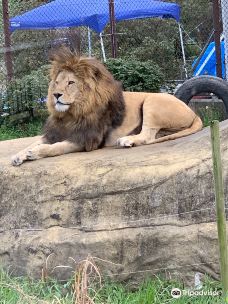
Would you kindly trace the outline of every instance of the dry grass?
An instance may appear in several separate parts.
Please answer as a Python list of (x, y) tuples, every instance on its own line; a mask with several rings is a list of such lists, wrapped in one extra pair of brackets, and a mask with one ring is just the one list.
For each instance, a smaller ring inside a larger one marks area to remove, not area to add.
[(92, 257), (88, 257), (87, 259), (82, 261), (77, 265), (75, 273), (74, 288), (74, 294), (75, 300), (74, 304), (95, 304), (96, 293), (94, 289), (93, 290), (94, 296), (92, 299), (90, 296), (90, 292), (89, 292), (92, 287), (95, 286), (99, 289), (101, 289), (102, 285), (101, 275), (99, 270), (95, 263), (94, 259)]

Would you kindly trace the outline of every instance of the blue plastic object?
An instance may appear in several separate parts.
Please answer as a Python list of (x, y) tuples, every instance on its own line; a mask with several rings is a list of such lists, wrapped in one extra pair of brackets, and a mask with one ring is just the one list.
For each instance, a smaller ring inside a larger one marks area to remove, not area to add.
[[(216, 63), (215, 46), (215, 42), (211, 42), (208, 46), (201, 58), (197, 66), (195, 66), (195, 64), (197, 59), (194, 61), (192, 66), (193, 68), (193, 75), (195, 76), (206, 75), (217, 76), (216, 73)], [(225, 58), (224, 41), (221, 41), (221, 48), (222, 68), (222, 77), (225, 78)]]

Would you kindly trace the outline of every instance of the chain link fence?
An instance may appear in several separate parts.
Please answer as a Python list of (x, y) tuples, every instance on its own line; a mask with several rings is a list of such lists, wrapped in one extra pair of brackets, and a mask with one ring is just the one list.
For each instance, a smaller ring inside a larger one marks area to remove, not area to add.
[(221, 0), (222, 19), (223, 27), (223, 32), (225, 44), (225, 57), (226, 75), (226, 79), (228, 79), (228, 2), (225, 0)]
[[(204, 0), (173, 1), (181, 5), (181, 16), (180, 25), (172, 18), (144, 18), (118, 21), (115, 25), (117, 50), (116, 55), (122, 68), (123, 65), (137, 67), (141, 72), (143, 63), (156, 73), (159, 71), (162, 81), (161, 86), (171, 86), (185, 79), (185, 69), (187, 69), (188, 78), (192, 76), (192, 66), (197, 57), (202, 53), (206, 44), (213, 38), (213, 22), (212, 1)], [(34, 110), (38, 107), (42, 108), (45, 103), (48, 83), (49, 55), (50, 50), (64, 44), (74, 49), (82, 56), (94, 56), (100, 60), (105, 61), (108, 67), (113, 54), (111, 39), (112, 37), (110, 24), (108, 24), (100, 34), (90, 29), (86, 26), (74, 27), (68, 27), (44, 30), (16, 30), (11, 35), (12, 56), (13, 64), (13, 77), (10, 82), (7, 78), (7, 73), (5, 53), (6, 49), (4, 41), (3, 18), (0, 23), (0, 120), (7, 116), (27, 111), (30, 116), (34, 114)], [(20, 2), (12, 0), (9, 3), (9, 13), (10, 17), (21, 14), (49, 1), (32, 1)], [(184, 219), (184, 213), (188, 216), (195, 211), (197, 219), (199, 212), (206, 212), (203, 220), (215, 221), (214, 207), (213, 205), (206, 209), (196, 210), (187, 210), (183, 213), (164, 215), (164, 223), (168, 217)], [(228, 43), (228, 5), (226, 0), (221, 1), (223, 24), (223, 33)], [(149, 218), (149, 214), (143, 221), (147, 222), (161, 221), (163, 217)], [(184, 53), (181, 44), (180, 27), (183, 35)], [(169, 268), (159, 270), (176, 270), (178, 264)], [(143, 81), (143, 71), (137, 79), (138, 82)], [(139, 221), (133, 218), (131, 225)], [(0, 15), (4, 9), (0, 7)], [(182, 265), (183, 269), (190, 265)], [(69, 8), (65, 7), (66, 11), (70, 12)], [(144, 272), (151, 272), (145, 268)], [(208, 265), (209, 262), (200, 264)], [(96, 2), (94, 0), (94, 11)], [(81, 227), (71, 227), (77, 229)], [(201, 265), (197, 262), (196, 266)]]
[[(181, 45), (178, 23), (174, 18), (166, 15), (164, 19), (158, 18), (144, 18), (116, 21), (115, 35), (117, 44), (117, 59), (123, 60), (126, 64), (134, 62), (146, 63), (162, 74), (162, 86), (175, 86), (179, 81), (183, 81), (186, 77), (186, 68), (189, 78), (192, 74), (192, 64), (204, 47), (213, 29), (212, 14), (212, 3), (205, 0), (198, 1), (194, 0), (188, 1), (178, 0), (180, 1), (168, 1), (178, 3), (181, 8), (181, 18), (180, 23), (183, 35), (184, 51), (185, 58), (183, 58), (183, 51)], [(86, 26), (74, 27), (65, 27), (56, 29), (24, 30), (15, 30), (11, 35), (11, 39), (13, 67), (13, 81), (17, 84), (11, 85), (7, 79), (6, 60), (4, 56), (5, 49), (4, 44), (3, 17), (0, 24), (0, 113), (15, 113), (23, 107), (9, 105), (19, 102), (27, 104), (32, 100), (36, 102), (45, 98), (45, 92), (48, 82), (48, 77), (45, 73), (46, 84), (40, 88), (39, 82), (41, 78), (35, 79), (36, 75), (41, 76), (40, 72), (48, 63), (48, 56), (50, 49), (57, 47), (62, 44), (66, 44), (75, 49), (82, 56), (94, 56), (103, 61), (109, 61), (112, 56), (111, 30), (109, 22), (100, 34)], [(9, 0), (9, 17), (20, 15), (43, 4), (50, 5), (54, 2), (40, 0), (23, 3), (13, 0)], [(29, 93), (30, 99), (25, 101), (23, 93), (20, 89), (29, 78), (32, 87), (30, 91), (34, 92), (34, 99)], [(120, 1), (116, 0), (113, 4), (117, 7), (123, 5), (131, 7), (131, 1)], [(62, 4), (63, 14), (72, 14), (69, 6)], [(96, 14), (97, 3), (96, 0), (90, 10)], [(165, 2), (157, 0), (162, 11)], [(15, 96), (15, 86), (18, 93), (17, 99), (12, 100), (12, 96)], [(46, 12), (40, 21), (49, 19)], [(3, 7), (0, 7), (0, 14), (3, 16)], [(50, 15), (55, 15), (56, 11), (53, 10)], [(140, 1), (138, 5), (142, 5), (144, 1)], [(73, 5), (74, 0), (67, 0), (72, 2)], [(107, 0), (107, 10), (109, 1)]]

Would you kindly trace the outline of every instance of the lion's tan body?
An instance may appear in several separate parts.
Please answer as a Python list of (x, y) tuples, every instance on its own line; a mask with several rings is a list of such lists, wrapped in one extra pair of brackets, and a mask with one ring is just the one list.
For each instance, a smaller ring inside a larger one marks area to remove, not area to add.
[[(74, 54), (66, 50), (55, 57), (52, 68), (48, 96), (48, 108), (50, 115), (45, 127), (42, 139), (14, 156), (11, 163), (16, 166), (21, 165), (24, 161), (37, 159), (50, 156), (55, 156), (67, 153), (94, 150), (102, 146), (112, 146), (129, 147), (160, 142), (185, 136), (192, 134), (202, 129), (202, 123), (199, 117), (185, 104), (172, 95), (161, 93), (122, 92), (119, 85), (108, 71), (97, 60), (76, 58)], [(168, 131), (169, 135), (157, 138), (159, 131)]]
[[(194, 120), (197, 116), (186, 104), (173, 96), (165, 93), (152, 93), (130, 92), (124, 92), (123, 94), (126, 107), (126, 115), (121, 126), (113, 130), (107, 139), (105, 145), (108, 146), (112, 146), (116, 145), (117, 140), (123, 137), (129, 137), (125, 140), (133, 141), (133, 145), (151, 144), (157, 142), (159, 142), (175, 138), (166, 138), (164, 137), (156, 140), (157, 133), (161, 130), (165, 130), (169, 133), (174, 133), (176, 138), (185, 136), (196, 132), (202, 129), (202, 123), (200, 119), (197, 120), (196, 128), (194, 132), (188, 130), (192, 125)], [(131, 133), (131, 131), (136, 129), (141, 123), (144, 128), (138, 136), (127, 136)], [(181, 132), (182, 132), (180, 136), (177, 132)]]

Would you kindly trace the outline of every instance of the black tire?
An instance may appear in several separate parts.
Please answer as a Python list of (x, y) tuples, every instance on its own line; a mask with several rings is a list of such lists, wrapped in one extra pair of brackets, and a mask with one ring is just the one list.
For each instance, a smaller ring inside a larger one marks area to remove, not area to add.
[(226, 115), (228, 118), (228, 82), (220, 78), (212, 76), (208, 76), (204, 75), (202, 76), (197, 76), (190, 79), (186, 81), (178, 88), (174, 94), (176, 97), (188, 104), (192, 97), (198, 95), (202, 93), (212, 93), (222, 100), (225, 106), (226, 111)]

